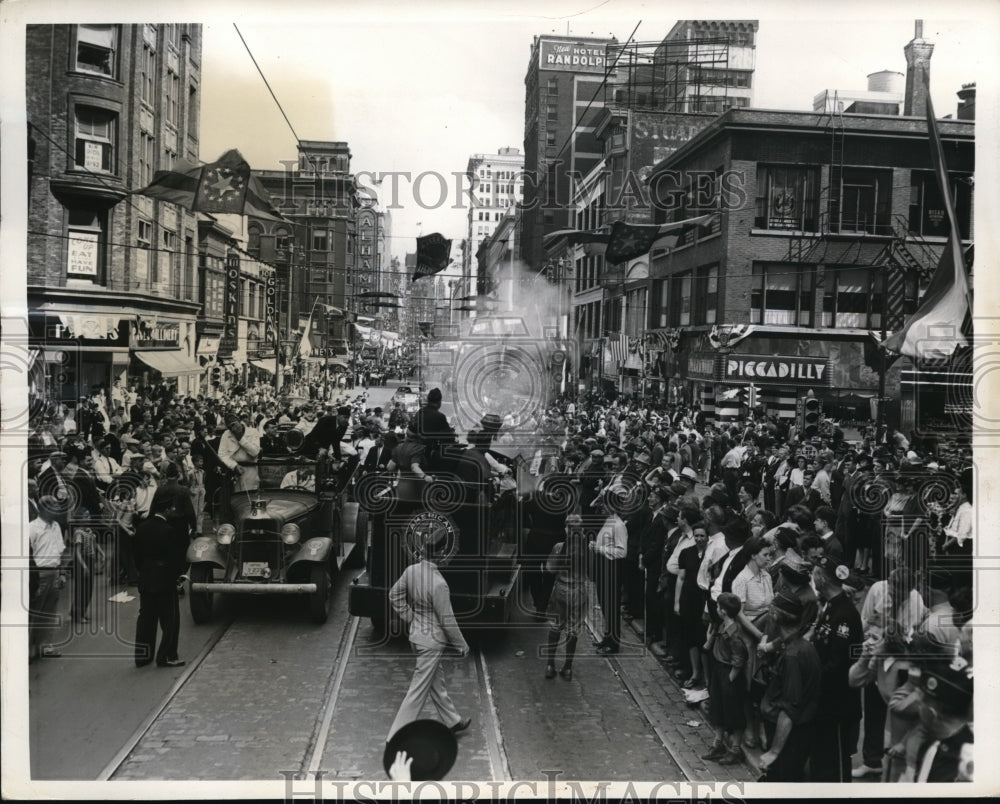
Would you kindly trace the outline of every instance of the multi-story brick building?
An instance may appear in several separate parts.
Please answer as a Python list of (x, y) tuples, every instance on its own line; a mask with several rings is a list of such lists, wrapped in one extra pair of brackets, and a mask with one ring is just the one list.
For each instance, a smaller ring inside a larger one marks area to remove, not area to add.
[(187, 24), (103, 25), (28, 25), (26, 33), (27, 112), (29, 143), (27, 294), (31, 343), (43, 361), (48, 397), (76, 400), (93, 386), (174, 377), (181, 392), (198, 392), (203, 370), (196, 359), (200, 303), (198, 266), (199, 218), (180, 206), (130, 194), (150, 182), (156, 169), (170, 169), (178, 159), (198, 162), (201, 59), (201, 27)]
[[(926, 119), (921, 118), (733, 109), (722, 116), (657, 165), (649, 180), (652, 197), (662, 205), (653, 215), (656, 222), (689, 217), (718, 207), (724, 210), (719, 230), (700, 232), (681, 241), (672, 251), (650, 254), (648, 330), (666, 335), (650, 358), (660, 368), (661, 389), (669, 398), (712, 405), (752, 382), (760, 387), (768, 411), (793, 417), (796, 398), (811, 388), (834, 416), (868, 419), (870, 399), (878, 394), (881, 365), (872, 335), (897, 330), (913, 310), (943, 251), (948, 228), (932, 168)], [(963, 240), (968, 245), (972, 237), (974, 124), (971, 120), (938, 120)], [(886, 373), (886, 396), (896, 400), (915, 391), (905, 358)], [(736, 401), (719, 406), (719, 415), (735, 415), (740, 407)], [(904, 403), (900, 421), (912, 426), (912, 407)], [(679, 203), (667, 204), (665, 194), (680, 186)], [(928, 395), (923, 405), (944, 407)]]
[[(357, 274), (357, 213), (360, 205), (355, 178), (350, 171), (350, 151), (347, 142), (300, 141), (298, 145), (298, 160), (287, 163), (284, 170), (255, 170), (254, 174), (268, 191), (273, 202), (287, 221), (251, 220), (248, 252), (275, 266), (278, 275), (279, 329), (285, 366), (294, 364), (298, 345), (317, 302), (346, 311), (361, 286)], [(345, 317), (313, 316), (314, 335), (323, 345), (317, 345), (312, 359), (322, 363), (326, 358), (346, 355), (350, 336)]]
[(547, 36), (534, 37), (527, 73), (525, 77), (524, 174), (522, 226), (523, 234), (519, 247), (521, 260), (532, 270), (539, 270), (544, 259), (542, 238), (545, 234), (566, 227), (570, 221), (571, 176), (588, 173), (601, 158), (600, 147), (593, 134), (596, 117), (603, 104), (601, 92), (608, 69), (606, 47), (618, 40), (606, 38)]

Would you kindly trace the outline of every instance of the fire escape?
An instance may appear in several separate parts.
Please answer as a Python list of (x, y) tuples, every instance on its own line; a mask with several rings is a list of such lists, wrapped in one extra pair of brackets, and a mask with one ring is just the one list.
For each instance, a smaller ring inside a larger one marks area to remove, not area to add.
[[(830, 144), (828, 180), (819, 193), (816, 232), (795, 231), (790, 238), (786, 260), (806, 265), (843, 264), (856, 263), (860, 248), (852, 259), (855, 244), (860, 244), (860, 240), (851, 241), (850, 235), (840, 232), (844, 163), (845, 128), (842, 102), (835, 92), (831, 108), (824, 109), (818, 124), (826, 126)], [(872, 233), (889, 236), (883, 248), (869, 264), (881, 272), (883, 279), (882, 291), (885, 301), (883, 331), (892, 332), (903, 326), (906, 311), (907, 280), (915, 281), (920, 292), (929, 282), (939, 258), (937, 253), (921, 236), (910, 231), (909, 221), (905, 216), (896, 214), (891, 217), (888, 227)], [(840, 243), (844, 248), (834, 248), (834, 243)]]

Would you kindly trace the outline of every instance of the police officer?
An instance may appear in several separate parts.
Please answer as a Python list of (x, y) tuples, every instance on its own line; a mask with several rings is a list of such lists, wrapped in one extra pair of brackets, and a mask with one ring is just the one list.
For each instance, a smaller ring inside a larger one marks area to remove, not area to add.
[(902, 749), (905, 754), (906, 770), (900, 781), (911, 782), (940, 782), (973, 781), (973, 734), (972, 729), (973, 667), (963, 655), (955, 655), (927, 660), (921, 669), (920, 678), (921, 699), (919, 706), (920, 724), (912, 729), (899, 747), (891, 747), (891, 751)]
[(843, 583), (851, 578), (848, 568), (830, 556), (824, 556), (813, 569), (812, 581), (823, 605), (813, 630), (812, 641), (822, 665), (822, 691), (816, 716), (810, 762), (810, 779), (814, 782), (851, 782), (851, 758), (858, 744), (862, 711), (860, 690), (851, 688), (848, 675), (855, 656), (860, 650), (864, 638), (860, 613), (843, 589)]

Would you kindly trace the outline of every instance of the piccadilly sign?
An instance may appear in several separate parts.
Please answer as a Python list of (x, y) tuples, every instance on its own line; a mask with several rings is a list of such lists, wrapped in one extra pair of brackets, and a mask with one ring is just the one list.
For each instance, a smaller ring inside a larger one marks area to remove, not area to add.
[(725, 359), (725, 373), (724, 380), (734, 382), (753, 381), (758, 384), (792, 386), (832, 386), (832, 376), (827, 358), (758, 356), (730, 356)]

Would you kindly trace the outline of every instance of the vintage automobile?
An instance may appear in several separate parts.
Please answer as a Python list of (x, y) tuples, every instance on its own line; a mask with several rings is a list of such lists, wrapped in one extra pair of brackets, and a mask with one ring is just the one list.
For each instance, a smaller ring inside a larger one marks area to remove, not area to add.
[(419, 410), (421, 404), (420, 387), (408, 386), (399, 386), (390, 400), (389, 407), (391, 410), (397, 403), (401, 404), (406, 412), (411, 414)]
[(444, 448), (436, 464), (430, 467), (435, 481), (416, 487), (401, 482), (396, 486), (388, 475), (370, 474), (358, 481), (357, 497), (362, 510), (368, 513), (365, 572), (354, 579), (349, 589), (349, 614), (370, 619), (376, 633), (398, 635), (402, 630), (388, 602), (388, 591), (427, 540), (446, 545), (437, 563), (449, 585), (454, 613), (461, 623), (478, 626), (502, 626), (511, 620), (520, 570), (518, 561), (516, 493), (498, 491), (488, 474), (458, 446)]
[[(358, 530), (365, 532), (367, 515), (347, 499), (354, 464), (304, 455), (302, 433), (290, 428), (283, 433), (284, 451), (279, 454), (262, 454), (256, 463), (260, 480), (258, 489), (232, 493), (213, 535), (195, 538), (188, 550), (190, 611), (196, 624), (212, 620), (214, 595), (231, 593), (301, 595), (306, 599), (310, 618), (317, 623), (325, 622), (330, 612), (332, 579), (337, 570), (351, 562)], [(361, 548), (356, 552), (360, 563)]]

